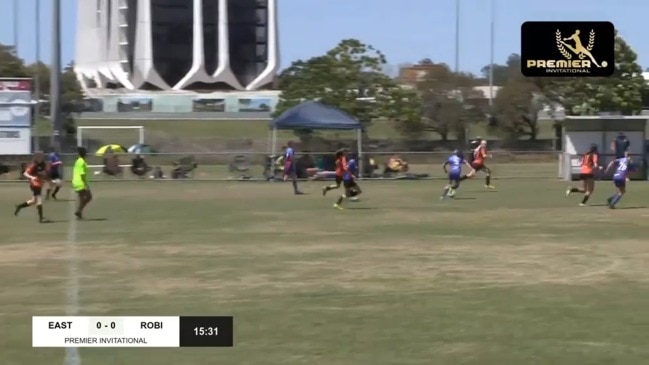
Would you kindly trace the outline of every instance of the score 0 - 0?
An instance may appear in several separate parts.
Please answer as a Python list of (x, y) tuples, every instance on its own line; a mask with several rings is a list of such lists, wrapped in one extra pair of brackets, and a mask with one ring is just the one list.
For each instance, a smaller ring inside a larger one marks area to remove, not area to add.
[(107, 336), (116, 335), (122, 335), (124, 330), (122, 321), (120, 318), (112, 317), (103, 318), (101, 317), (91, 317), (88, 319), (89, 329), (89, 333), (95, 335)]

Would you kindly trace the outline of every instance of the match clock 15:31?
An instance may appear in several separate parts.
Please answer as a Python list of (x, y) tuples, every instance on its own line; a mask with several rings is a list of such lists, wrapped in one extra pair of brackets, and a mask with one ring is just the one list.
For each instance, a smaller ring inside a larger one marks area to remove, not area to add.
[(196, 336), (218, 336), (218, 327), (206, 327), (200, 326), (198, 327), (194, 327), (193, 331)]

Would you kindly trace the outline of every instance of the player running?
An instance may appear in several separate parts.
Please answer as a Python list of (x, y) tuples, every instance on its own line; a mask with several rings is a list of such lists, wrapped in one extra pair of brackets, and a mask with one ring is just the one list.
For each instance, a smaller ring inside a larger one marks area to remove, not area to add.
[(55, 200), (57, 200), (57, 194), (61, 188), (62, 180), (62, 170), (63, 166), (60, 158), (57, 153), (53, 151), (49, 153), (48, 158), (49, 163), (48, 166), (48, 188), (46, 192), (45, 200), (49, 200), (50, 196)]
[(342, 184), (344, 175), (347, 169), (347, 160), (346, 151), (344, 148), (339, 150), (335, 154), (335, 184), (330, 185), (323, 187), (322, 193), (325, 197), (328, 191), (340, 188), (341, 184)]
[(356, 180), (358, 177), (358, 168), (356, 160), (352, 158), (348, 161), (346, 170), (343, 176), (343, 184), (345, 191), (338, 199), (334, 205), (334, 208), (341, 210), (343, 210), (342, 203), (345, 198), (349, 197), (353, 199), (358, 197), (362, 192), (359, 186), (357, 185)]
[(30, 199), (20, 204), (16, 205), (14, 214), (17, 216), (22, 209), (36, 204), (40, 224), (46, 222), (43, 216), (42, 197), (42, 187), (47, 174), (47, 165), (42, 152), (35, 152), (32, 163), (28, 166), (23, 175), (29, 180), (29, 184), (32, 195)]
[(75, 215), (78, 219), (83, 219), (83, 210), (89, 203), (93, 197), (89, 187), (88, 181), (87, 166), (86, 160), (87, 152), (86, 148), (80, 146), (78, 149), (78, 157), (74, 164), (73, 173), (72, 186), (78, 197), (78, 206)]
[(478, 171), (483, 171), (486, 173), (485, 182), (485, 187), (489, 189), (495, 189), (495, 187), (491, 185), (491, 171), (485, 164), (485, 160), (488, 158), (492, 158), (492, 155), (488, 153), (486, 140), (482, 140), (477, 148), (473, 152), (473, 159), (471, 164), (472, 172), (466, 175), (466, 178), (471, 178), (475, 177)]
[(295, 158), (295, 154), (292, 141), (288, 141), (285, 153), (284, 160), (285, 158), (284, 167), (284, 175), (283, 180), (286, 181), (290, 178), (294, 189), (294, 194), (299, 195), (303, 193), (298, 189), (297, 180), (297, 168)]
[(626, 184), (628, 180), (628, 173), (634, 170), (634, 167), (629, 157), (622, 157), (615, 160), (611, 161), (604, 172), (608, 172), (615, 164), (616, 168), (613, 178), (613, 182), (616, 188), (616, 193), (607, 199), (607, 202), (610, 209), (615, 209), (616, 206), (626, 192)]
[(582, 182), (582, 188), (577, 188), (569, 187), (566, 191), (566, 197), (574, 193), (583, 193), (584, 197), (579, 205), (584, 207), (594, 191), (596, 174), (602, 168), (599, 164), (598, 146), (595, 144), (591, 144), (589, 151), (584, 154), (581, 159), (580, 175), (580, 179)]
[[(469, 162), (464, 159), (463, 154), (459, 150), (455, 150), (451, 156), (444, 163), (442, 167), (444, 171), (448, 176), (449, 183), (446, 185), (440, 198), (442, 200), (448, 197), (453, 197), (456, 191), (459, 187), (461, 181), (467, 178), (468, 175), (462, 175), (462, 166), (465, 165), (472, 171), (468, 174), (475, 173), (475, 171)], [(451, 169), (447, 169), (449, 165)]]

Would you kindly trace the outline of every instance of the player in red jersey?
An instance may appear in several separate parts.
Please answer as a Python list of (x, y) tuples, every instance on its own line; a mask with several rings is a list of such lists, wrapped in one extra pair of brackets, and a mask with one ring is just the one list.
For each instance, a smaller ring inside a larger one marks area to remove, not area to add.
[(485, 187), (491, 189), (495, 189), (495, 187), (491, 185), (491, 171), (485, 164), (485, 160), (492, 157), (492, 155), (488, 153), (486, 140), (482, 140), (477, 148), (474, 149), (473, 154), (473, 160), (471, 164), (474, 170), (465, 176), (468, 178), (473, 178), (478, 171), (482, 171), (486, 173), (485, 182)]
[(47, 164), (45, 161), (44, 156), (42, 152), (35, 152), (32, 163), (28, 166), (23, 175), (29, 180), (29, 184), (32, 195), (30, 199), (20, 204), (16, 205), (14, 214), (17, 216), (22, 209), (36, 204), (36, 207), (38, 212), (39, 222), (42, 223), (46, 222), (43, 217), (42, 196), (42, 188), (48, 173)]

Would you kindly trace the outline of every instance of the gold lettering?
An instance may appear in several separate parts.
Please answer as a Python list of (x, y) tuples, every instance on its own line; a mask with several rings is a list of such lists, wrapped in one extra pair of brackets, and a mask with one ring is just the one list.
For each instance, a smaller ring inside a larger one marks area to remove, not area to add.
[(562, 69), (588, 69), (592, 68), (592, 61), (588, 60), (527, 60), (526, 64), (528, 68), (546, 68), (553, 69), (551, 68)]

